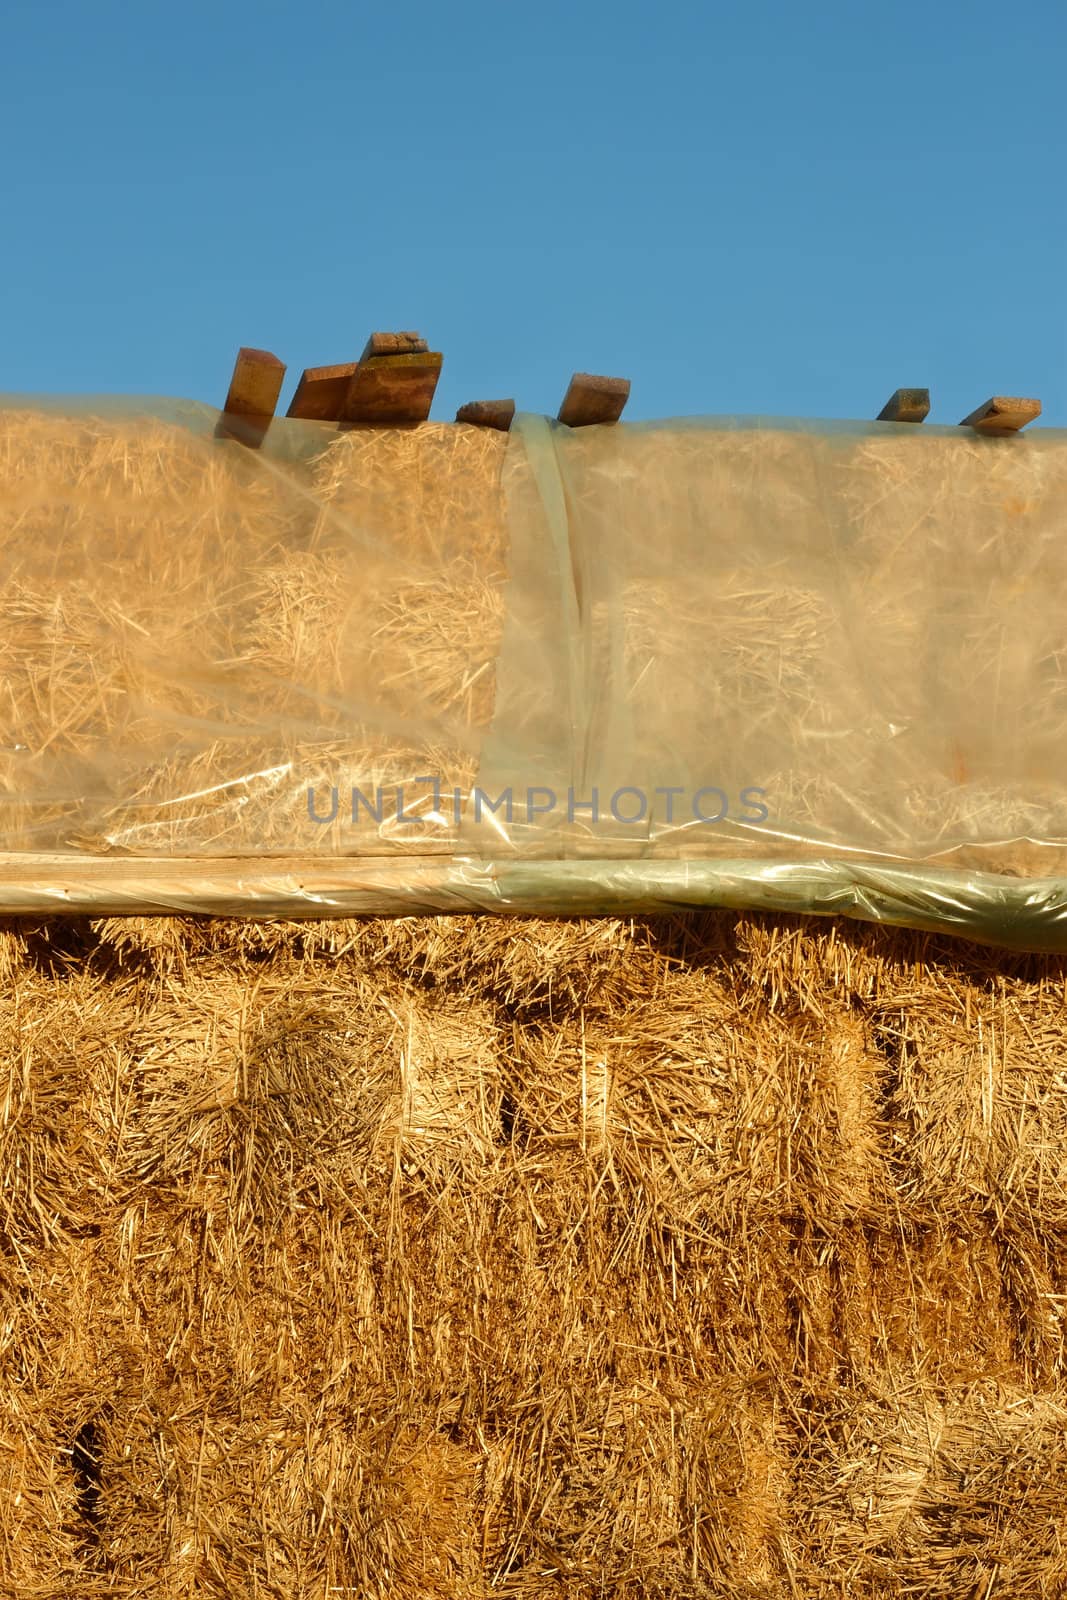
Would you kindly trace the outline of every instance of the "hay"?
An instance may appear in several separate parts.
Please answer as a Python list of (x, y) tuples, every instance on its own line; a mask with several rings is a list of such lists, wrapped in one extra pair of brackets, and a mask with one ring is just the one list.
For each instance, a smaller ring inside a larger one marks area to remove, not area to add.
[(15, 1594), (378, 1596), (748, 1596), (753, 1599), (1061, 1593), (1065, 1586), (1067, 1237), (1064, 971), (1055, 958), (1003, 957), (923, 935), (710, 913), (643, 921), (494, 923), (447, 918), (295, 925), (141, 919), (9, 927), (0, 940), (9, 1000), (0, 1022), (0, 1589)]
[[(550, 769), (583, 763), (588, 785), (717, 784), (730, 800), (721, 822), (669, 818), (657, 801), (646, 825), (609, 836), (554, 819), (530, 844), (568, 854), (797, 857), (843, 853), (1027, 875), (1067, 873), (1067, 803), (1058, 771), (1067, 725), (1058, 612), (1051, 602), (1067, 577), (1059, 519), (1067, 469), (1057, 434), (998, 441), (957, 434), (738, 426), (561, 432), (556, 447), (581, 616), (577, 639), (566, 636), (535, 477), (515, 464), (505, 435), (464, 425), (301, 432), (299, 448), (257, 454), (159, 419), (20, 412), (0, 418), (0, 843), (9, 850), (176, 855), (443, 854), (457, 852), (491, 732), (496, 776), (522, 790)], [(317, 824), (308, 817), (309, 790), (325, 812), (335, 785), (340, 795), (408, 792), (409, 825), (363, 813)], [(587, 729), (572, 749), (570, 645), (579, 655)], [(520, 594), (506, 589), (515, 515), (524, 525)], [(754, 824), (740, 798), (748, 787), (763, 789), (771, 818)], [(427, 772), (441, 779), (448, 804), (410, 789)]]
[[(773, 423), (578, 431), (556, 444), (581, 590), (586, 595), (598, 713), (591, 743), (608, 778), (624, 765), (658, 783), (716, 784), (732, 798), (730, 816), (713, 826), (653, 816), (650, 853), (667, 855), (863, 853), (983, 870), (1054, 875), (1067, 869), (1067, 805), (1061, 755), (1066, 734), (1061, 622), (1053, 598), (1067, 580), (1062, 521), (1067, 485), (1067, 453), (1058, 434), (995, 441), (946, 430), (777, 425)], [(772, 811), (768, 826), (747, 826), (737, 796), (749, 784), (765, 789)]]
[[(21, 1596), (520, 1597), (795, 1600), (1063, 1594), (1066, 1588), (1067, 1093), (1062, 962), (995, 955), (917, 934), (711, 915), (576, 923), (441, 918), (260, 924), (138, 918), (0, 928), (0, 1590)], [(395, 786), (424, 771), (468, 789), (496, 715), (506, 557), (498, 436), (471, 428), (337, 434), (312, 459), (273, 464), (159, 424), (23, 416), (2, 420), (2, 784), (8, 845), (202, 855), (283, 853), (308, 788)], [(1024, 871), (1059, 847), (1057, 769), (1043, 770), (1064, 713), (1051, 617), (1018, 626), (1027, 592), (1059, 593), (1056, 451), (954, 442), (884, 438), (847, 449), (736, 429), (710, 448), (698, 432), (639, 436), (624, 493), (596, 493), (572, 467), (570, 510), (604, 558), (601, 593), (579, 560), (589, 661), (609, 661), (642, 758), (658, 773), (680, 725), (697, 747), (733, 728), (724, 770), (779, 792), (777, 849), (906, 844), (952, 860)], [(308, 851), (454, 850), (458, 826), (423, 803), (417, 831), (341, 817), (306, 834)], [(1013, 654), (955, 565), (965, 535), (1011, 602)], [(533, 729), (559, 682), (533, 673), (507, 689)], [(929, 614), (930, 560), (941, 589), (967, 601), (963, 624)], [(735, 851), (753, 840), (688, 832), (681, 849)], [(646, 513), (683, 532), (673, 552), (647, 540)], [(875, 709), (905, 729), (890, 768)], [(813, 525), (826, 503), (846, 507), (833, 543)], [(1007, 706), (1029, 684), (1041, 690), (1009, 731)], [(968, 679), (986, 692), (989, 730), (967, 705)], [(718, 508), (713, 528), (690, 515), (689, 496)], [(574, 441), (595, 468), (608, 435)], [(843, 626), (869, 617), (869, 649)]]
[(265, 855), (303, 850), (373, 854), (454, 848), (459, 822), (417, 793), (403, 809), (423, 825), (397, 832), (363, 815), (345, 828), (316, 827), (308, 818), (307, 792), (386, 790), (393, 810), (396, 788), (427, 772), (468, 795), (494, 702), (494, 668), (503, 620), (504, 528), (497, 481), (501, 441), (474, 427), (343, 435), (322, 429), (318, 454), (286, 463), (157, 420), (7, 412), (0, 425), (0, 843), (9, 850)]

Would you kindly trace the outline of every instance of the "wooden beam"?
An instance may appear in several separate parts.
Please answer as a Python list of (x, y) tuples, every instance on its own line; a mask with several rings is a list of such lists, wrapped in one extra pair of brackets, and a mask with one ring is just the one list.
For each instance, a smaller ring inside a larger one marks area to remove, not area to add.
[(930, 409), (930, 391), (924, 388), (905, 388), (896, 390), (878, 415), (877, 420), (918, 424), (926, 418)]
[(516, 408), (514, 399), (492, 401), (476, 401), (461, 406), (456, 413), (456, 421), (504, 431), (510, 431)]
[(359, 363), (352, 362), (343, 364), (304, 369), (287, 413), (290, 418), (336, 422), (341, 420), (349, 384), (357, 369)]
[(1017, 397), (995, 396), (964, 418), (959, 426), (969, 426), (986, 433), (1010, 433), (1018, 431), (1041, 414), (1041, 403), (1037, 399)]
[(428, 343), (416, 332), (376, 332), (371, 334), (360, 359), (366, 361), (372, 357), (388, 355), (428, 353)]
[(580, 373), (576, 373), (572, 378), (558, 414), (558, 421), (572, 427), (611, 423), (619, 420), (630, 393), (630, 380)]
[(438, 352), (416, 353), (372, 356), (360, 362), (348, 386), (341, 420), (347, 424), (368, 426), (411, 425), (427, 420), (443, 362), (443, 355)]
[(286, 365), (270, 352), (243, 346), (238, 352), (227, 396), (216, 432), (218, 436), (236, 439), (252, 448), (259, 448), (274, 416), (286, 370)]
[[(332, 422), (353, 421), (395, 421), (426, 420), (424, 415), (410, 416), (412, 409), (416, 409), (414, 392), (419, 386), (408, 371), (401, 377), (367, 379), (365, 373), (353, 392), (353, 381), (362, 370), (369, 366), (376, 368), (384, 358), (429, 355), (427, 341), (414, 331), (372, 332), (359, 361), (306, 369), (302, 375), (287, 413), (289, 417)], [(404, 398), (395, 417), (387, 415), (388, 405), (382, 399), (382, 392), (391, 381), (395, 390), (404, 390)], [(353, 397), (354, 414), (350, 419), (346, 409), (351, 392)], [(380, 417), (364, 415), (369, 410), (383, 413)], [(430, 385), (424, 373), (422, 382), (424, 389)]]

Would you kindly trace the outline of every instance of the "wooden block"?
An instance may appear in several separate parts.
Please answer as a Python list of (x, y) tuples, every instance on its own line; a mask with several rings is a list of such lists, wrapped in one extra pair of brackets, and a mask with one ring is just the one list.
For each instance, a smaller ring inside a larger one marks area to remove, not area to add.
[(374, 357), (360, 362), (348, 386), (341, 421), (352, 425), (379, 426), (414, 424), (427, 420), (443, 362), (442, 353), (428, 352)]
[(962, 420), (960, 426), (970, 426), (983, 432), (996, 433), (1017, 432), (1041, 414), (1040, 400), (1030, 398), (995, 396)]
[(336, 422), (341, 420), (348, 387), (359, 363), (351, 362), (343, 364), (305, 369), (301, 377), (287, 413), (290, 418)]
[(227, 414), (273, 417), (286, 371), (285, 364), (270, 352), (243, 346), (238, 352), (229, 389), (223, 409)]
[(496, 429), (500, 431), (509, 431), (514, 418), (516, 407), (513, 399), (493, 401), (476, 401), (461, 406), (456, 414), (456, 421)]
[(216, 432), (219, 436), (237, 439), (252, 448), (260, 446), (274, 416), (286, 370), (286, 365), (270, 352), (243, 346), (238, 352), (230, 385)]
[(364, 361), (374, 357), (387, 355), (428, 353), (428, 343), (416, 332), (377, 332), (371, 334), (360, 360)]
[(928, 389), (916, 388), (906, 388), (896, 390), (878, 415), (877, 420), (893, 422), (920, 423), (928, 416), (930, 408), (930, 395)]
[(580, 373), (576, 373), (572, 378), (558, 415), (560, 422), (572, 427), (616, 422), (621, 415), (630, 393), (630, 380)]

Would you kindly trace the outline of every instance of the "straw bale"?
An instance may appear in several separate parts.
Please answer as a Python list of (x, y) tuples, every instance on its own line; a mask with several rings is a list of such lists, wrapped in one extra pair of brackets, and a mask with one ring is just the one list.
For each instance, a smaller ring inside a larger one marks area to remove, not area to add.
[[(475, 427), (322, 435), (317, 455), (284, 463), (161, 420), (7, 412), (0, 427), (0, 837), (7, 848), (203, 854), (444, 850), (455, 847), (454, 788), (466, 796), (475, 780), (479, 743), (493, 711), (495, 662), (502, 628), (505, 541), (496, 443)], [(381, 785), (391, 815), (406, 784), (402, 826), (345, 804), (356, 788), (373, 803)], [(308, 816), (309, 790), (323, 816), (335, 785), (341, 797), (337, 825), (315, 825)], [(425, 773), (438, 778), (446, 798), (439, 808), (411, 782)]]
[(960, 1385), (935, 1398), (916, 1379), (862, 1395), (844, 1392), (826, 1403), (811, 1453), (800, 1467), (817, 1508), (816, 1541), (848, 1575), (853, 1592), (954, 1597), (962, 1593), (1053, 1595), (1062, 1584), (1063, 1489), (1065, 1476), (1064, 1427), (1067, 1416), (1061, 1402), (1034, 1396), (993, 1380)]
[[(1062, 528), (1067, 458), (1058, 436), (993, 441), (942, 430), (800, 428), (742, 423), (709, 428), (680, 425), (568, 436), (560, 451), (580, 588), (587, 596), (596, 681), (613, 685), (615, 722), (601, 751), (605, 774), (616, 772), (620, 742), (630, 765), (657, 782), (715, 783), (735, 800), (743, 786), (766, 790), (772, 820), (753, 827), (736, 804), (720, 824), (672, 826), (663, 815), (653, 819), (654, 854), (782, 854), (849, 849), (1012, 873), (1063, 873), (1067, 859), (1067, 804), (1059, 774), (1064, 733), (1061, 628), (1054, 599), (1067, 579)], [(677, 774), (679, 756), (701, 770)]]
[(322, 508), (318, 528), (342, 525), (380, 550), (383, 541), (402, 569), (445, 569), (454, 558), (469, 563), (488, 578), (502, 574), (508, 550), (499, 479), (508, 439), (497, 432), (465, 424), (425, 424), (416, 429), (349, 428), (336, 437), (315, 467), (315, 489)]
[(528, 1596), (791, 1597), (1061, 1593), (1065, 1585), (1067, 1222), (1063, 1199), (1064, 972), (1057, 958), (1005, 956), (922, 934), (711, 913), (616, 922), (499, 924), (445, 917), (310, 926), (140, 919), (0, 928), (8, 978), (0, 1030), (0, 1592), (24, 1595), (211, 1595)]
[(306, 513), (299, 499), (254, 465), (240, 446), (201, 438), (189, 429), (146, 418), (56, 418), (44, 414), (7, 412), (0, 421), (0, 546), (4, 555), (0, 598), (3, 699), (0, 705), (0, 772), (5, 840), (11, 848), (55, 847), (89, 802), (120, 798), (181, 739), (179, 730), (226, 718), (224, 682), (252, 612), (249, 575), (297, 538)]
[[(0, 927), (0, 1592), (23, 1596), (523, 1597), (793, 1600), (1066, 1592), (1067, 1030), (1063, 963), (876, 928), (711, 913), (690, 917), (520, 922), (454, 917), (260, 924), (146, 917)], [(149, 424), (7, 415), (0, 430), (4, 839), (106, 850), (279, 851), (312, 787), (395, 785), (421, 771), (471, 784), (495, 710), (507, 551), (499, 478), (504, 437), (472, 427), (338, 432), (311, 459), (285, 465)], [(591, 660), (608, 661), (652, 772), (670, 745), (665, 705), (705, 741), (731, 727), (723, 771), (774, 792), (782, 828), (760, 849), (833, 848), (834, 833), (1022, 871), (1056, 850), (1059, 790), (1041, 764), (1063, 716), (1052, 624), (1036, 618), (1019, 659), (986, 627), (917, 615), (931, 560), (951, 586), (965, 528), (1008, 587), (1019, 572), (1059, 593), (1056, 453), (930, 439), (919, 448), (892, 433), (848, 447), (795, 432), (634, 434), (631, 482), (605, 494), (612, 435), (579, 436), (571, 481), (601, 573), (575, 551)], [(423, 811), (420, 831), (339, 819), (307, 837), (321, 851), (455, 848), (455, 824)], [(1047, 687), (1001, 749), (962, 693), (968, 675), (989, 692), (998, 672)], [(947, 709), (980, 760), (907, 740)], [(646, 514), (689, 531), (689, 552), (648, 541)], [(756, 848), (749, 836), (688, 832), (682, 849)], [(879, 712), (837, 743), (818, 737), (860, 703)], [(996, 459), (995, 497), (975, 500), (972, 464)], [(556, 680), (513, 686), (532, 718)], [(801, 730), (818, 762), (791, 761), (787, 730)], [(904, 730), (884, 765), (886, 723)], [(825, 538), (824, 506), (846, 507)]]
[[(159, 418), (5, 412), (0, 427), (0, 840), (10, 848), (151, 854), (447, 853), (459, 850), (471, 791), (490, 730), (504, 777), (521, 787), (542, 774), (514, 770), (524, 743), (550, 766), (573, 764), (566, 704), (575, 670), (587, 689), (589, 783), (718, 785), (730, 800), (721, 823), (669, 819), (660, 803), (647, 826), (610, 841), (554, 824), (554, 844), (576, 854), (819, 856), (840, 851), (1029, 875), (1067, 872), (1067, 804), (1058, 775), (1065, 709), (1057, 596), (1067, 576), (1059, 523), (1067, 466), (1057, 435), (998, 441), (942, 431), (738, 424), (574, 431), (557, 443), (570, 572), (550, 571), (553, 542), (532, 468), (517, 462), (507, 435), (462, 424), (337, 431), (298, 422), (300, 448), (254, 453)], [(399, 790), (432, 773), (446, 797), (408, 796), (409, 823), (390, 821)], [(372, 797), (383, 787), (387, 817), (349, 816), (352, 788)], [(574, 578), (580, 636), (567, 637), (558, 588)], [(506, 591), (517, 515), (523, 592)], [(740, 795), (761, 788), (771, 818), (754, 822)], [(308, 793), (322, 816), (338, 789), (336, 821), (311, 821)], [(497, 659), (507, 637), (503, 701)]]

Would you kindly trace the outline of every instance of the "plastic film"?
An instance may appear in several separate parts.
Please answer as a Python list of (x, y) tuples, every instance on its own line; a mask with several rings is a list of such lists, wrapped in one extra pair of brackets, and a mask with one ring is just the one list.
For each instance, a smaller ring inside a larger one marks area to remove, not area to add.
[(1059, 948), (1067, 854), (1067, 649), (1060, 600), (1067, 578), (1067, 435), (1058, 429), (990, 439), (964, 429), (730, 417), (573, 429), (521, 415), (509, 435), (457, 424), (365, 430), (277, 420), (259, 451), (216, 436), (218, 412), (186, 402), (11, 397), (0, 409), (0, 910), (152, 906), (256, 915), (334, 915), (419, 909), (575, 913), (727, 904), (837, 914), (944, 929), (1027, 948)]

